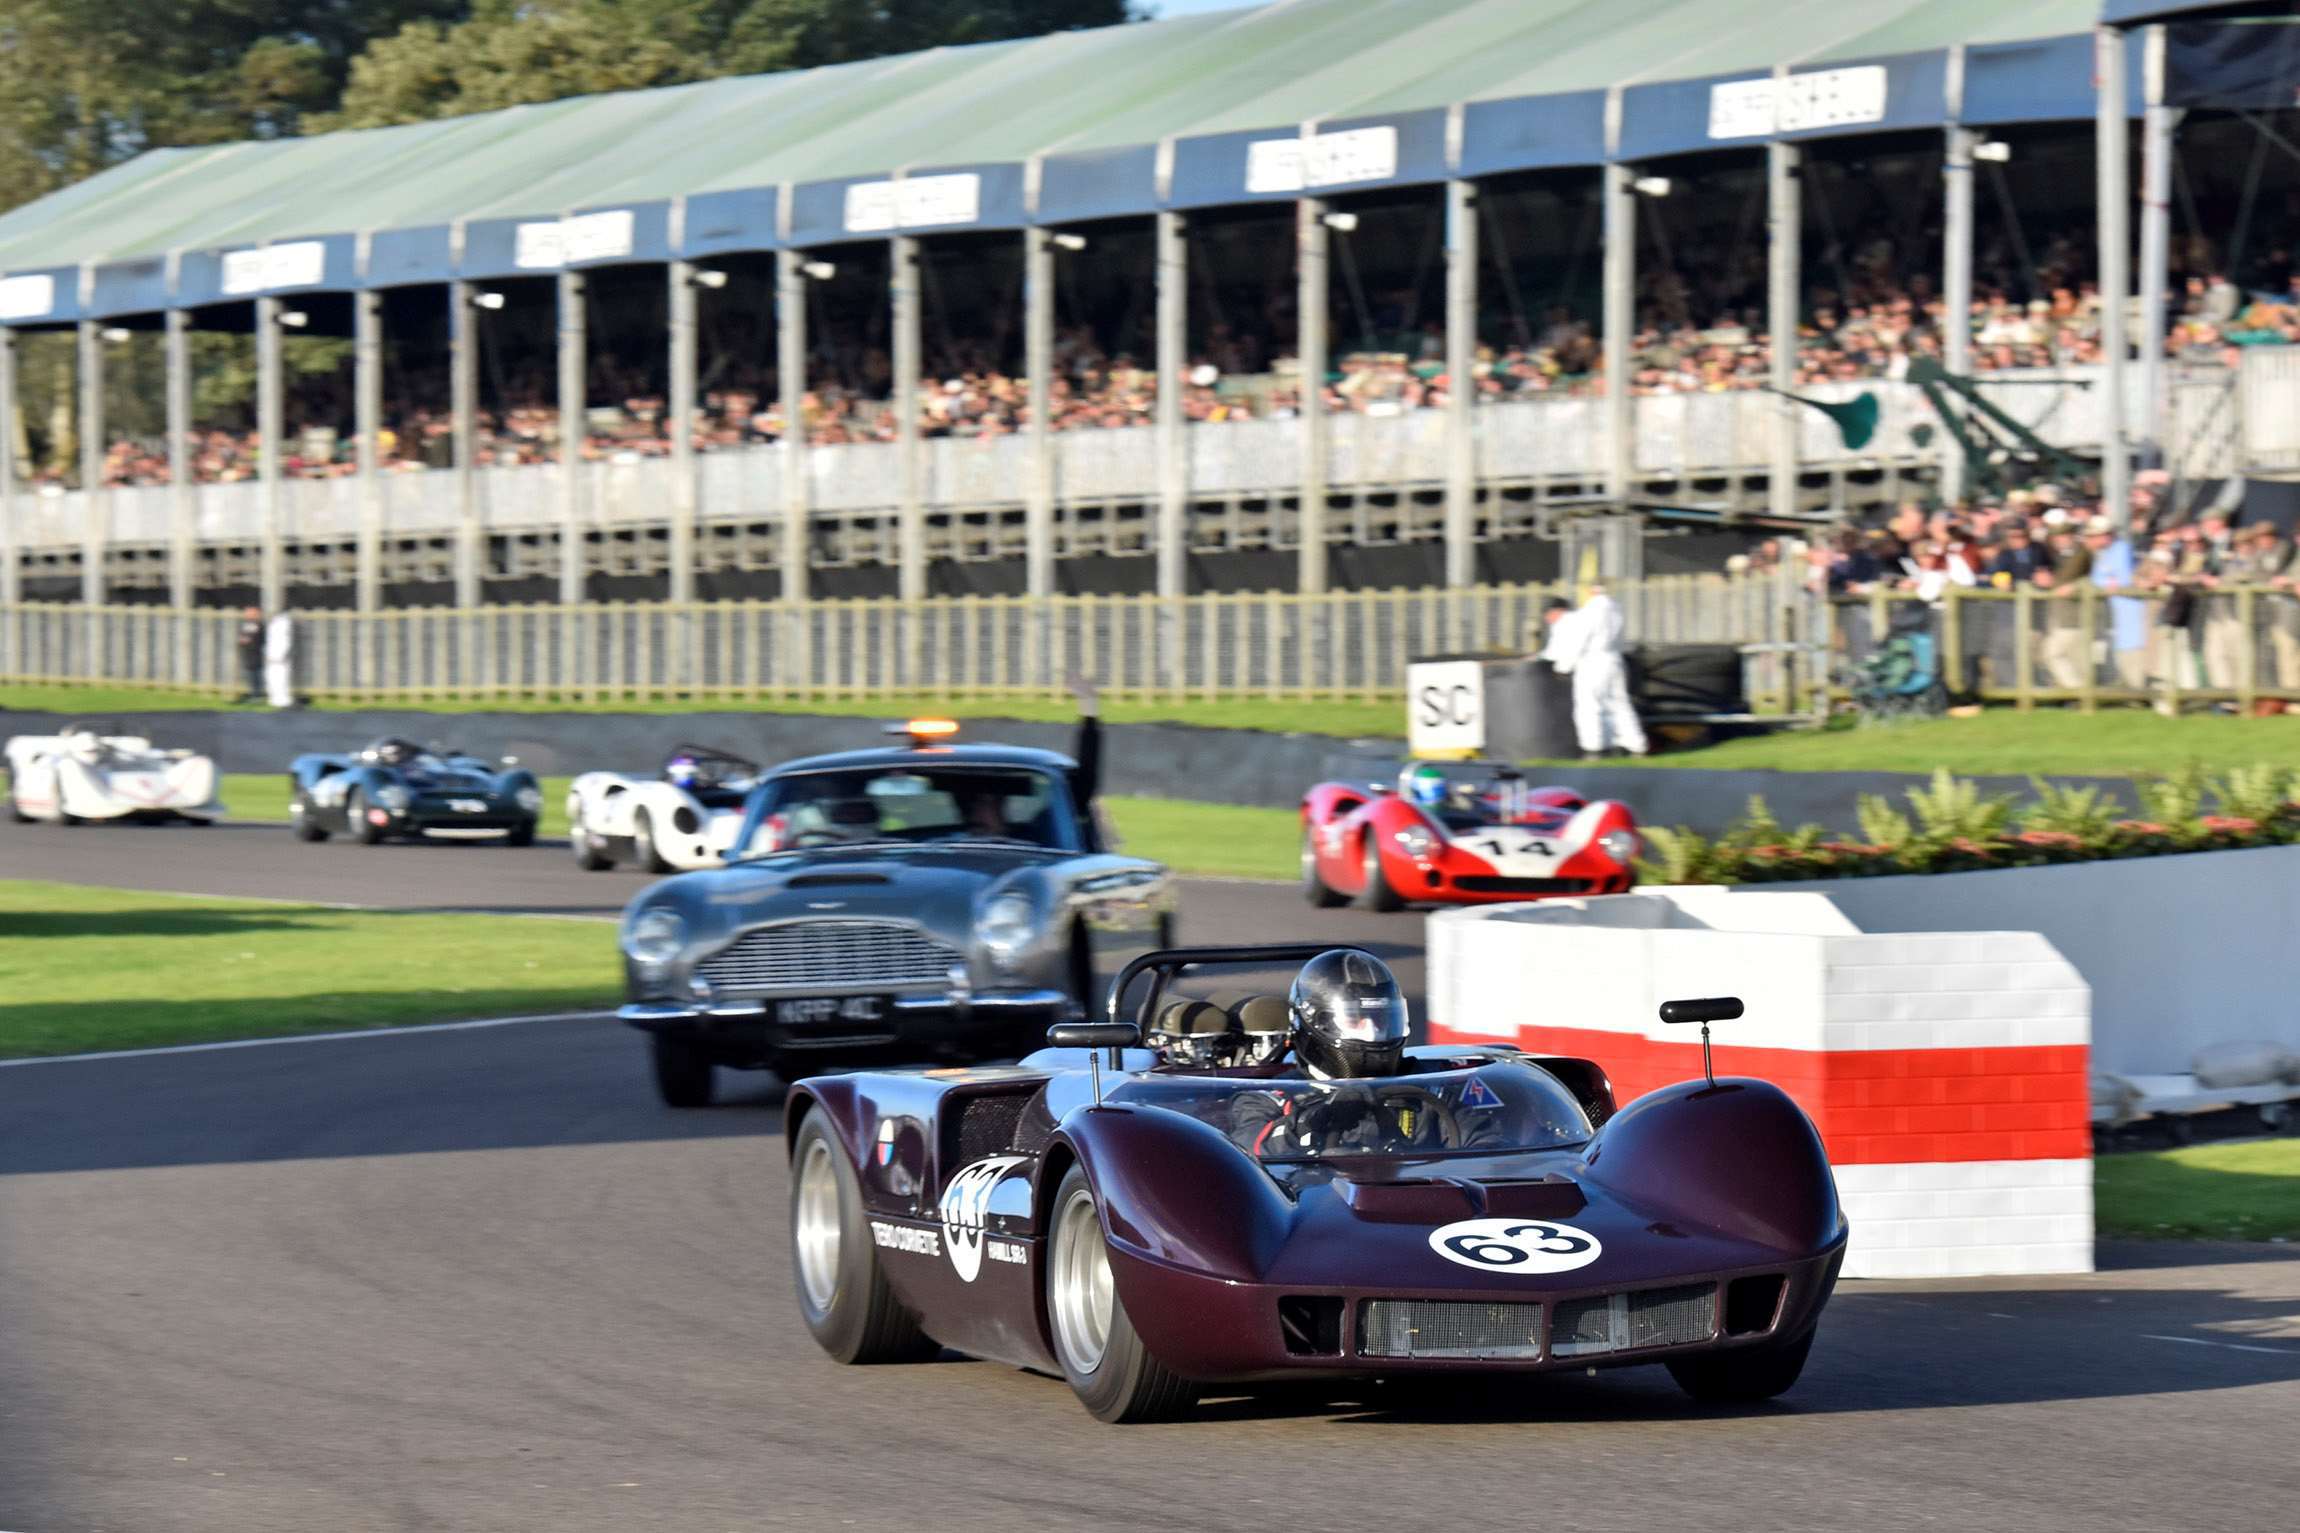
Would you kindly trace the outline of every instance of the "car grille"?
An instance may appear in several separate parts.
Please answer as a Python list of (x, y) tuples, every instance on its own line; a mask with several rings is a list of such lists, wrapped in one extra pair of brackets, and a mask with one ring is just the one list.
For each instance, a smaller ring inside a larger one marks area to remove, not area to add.
[(1409, 1358), (1454, 1358), (1537, 1359), (1541, 1352), (1541, 1305), (1534, 1304), (1399, 1300), (1368, 1300), (1359, 1309), (1359, 1353), (1365, 1356)]
[(931, 939), (910, 923), (855, 919), (794, 921), (752, 929), (698, 965), (698, 972), (720, 994), (801, 994), (946, 985), (951, 968), (964, 960), (956, 949)]
[(1553, 1357), (1571, 1357), (1707, 1341), (1715, 1333), (1716, 1291), (1714, 1284), (1700, 1284), (1573, 1300), (1557, 1304), (1552, 1324), (1551, 1349)]
[(1464, 892), (1477, 893), (1510, 893), (1534, 895), (1587, 893), (1595, 886), (1593, 880), (1576, 878), (1523, 878), (1486, 875), (1467, 875), (1453, 879), (1454, 887)]

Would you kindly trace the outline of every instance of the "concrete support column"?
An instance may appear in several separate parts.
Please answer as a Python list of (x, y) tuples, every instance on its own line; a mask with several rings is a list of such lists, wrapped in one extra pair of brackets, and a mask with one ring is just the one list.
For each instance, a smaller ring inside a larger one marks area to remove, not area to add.
[(1050, 231), (1033, 227), (1025, 231), (1025, 368), (1028, 388), (1030, 473), (1026, 504), (1026, 591), (1033, 599), (1051, 596), (1054, 590), (1054, 542), (1055, 474), (1052, 377), (1054, 362), (1055, 281), (1053, 236)]
[[(1962, 377), (1971, 375), (1974, 234), (1975, 224), (1974, 150), (1982, 136), (1973, 130), (1951, 126), (1946, 133), (1944, 176), (1945, 209), (1942, 260), (1944, 325), (1941, 362), (1948, 373)], [(1966, 492), (1966, 462), (1953, 433), (1938, 431), (1941, 459), (1938, 471), (1942, 500), (1952, 505), (1961, 500)]]
[(1447, 467), (1444, 536), (1446, 584), (1457, 587), (1475, 583), (1476, 520), (1475, 391), (1479, 262), (1477, 187), (1471, 181), (1453, 180), (1447, 186), (1446, 366), (1449, 388), (1446, 428)]
[(2140, 235), (2139, 344), (2143, 379), (2143, 417), (2137, 437), (2152, 460), (2171, 448), (2168, 414), (2166, 336), (2164, 328), (2168, 282), (2172, 164), (2176, 130), (2183, 114), (2163, 103), (2165, 27), (2152, 24), (2144, 30), (2146, 103), (2143, 125), (2142, 221)]
[(449, 357), (454, 486), (457, 511), (455, 575), (456, 605), (467, 610), (480, 605), (484, 547), (477, 478), (477, 351), (475, 289), (472, 283), (457, 279), (449, 284)]
[[(923, 366), (922, 317), (918, 240), (910, 236), (895, 236), (891, 242), (892, 364), (894, 372), (893, 404), (897, 428), (899, 591), (906, 603), (922, 600), (927, 593), (923, 483), (919, 421), (919, 384)], [(915, 649), (916, 620), (908, 625), (915, 641), (905, 649)], [(915, 666), (904, 679), (917, 680)]]
[(1305, 595), (1323, 593), (1327, 587), (1326, 515), (1328, 487), (1330, 424), (1323, 408), (1322, 390), (1329, 367), (1328, 297), (1329, 293), (1329, 232), (1325, 200), (1304, 197), (1297, 203), (1298, 345), (1298, 422), (1300, 455), (1297, 590)]
[[(192, 458), (190, 447), (192, 383), (189, 350), (190, 316), (187, 311), (172, 308), (165, 313), (164, 414), (169, 469), (168, 510), (168, 577), (170, 605), (179, 610), (191, 608), (194, 598), (195, 509)], [(179, 680), (189, 680), (192, 657), (187, 647), (179, 647), (176, 670)]]
[(808, 328), (807, 279), (799, 252), (787, 248), (776, 251), (776, 313), (778, 356), (779, 411), (783, 424), (781, 575), (781, 597), (787, 602), (804, 602), (810, 596), (810, 450), (804, 404), (807, 387)]
[(2129, 362), (2126, 308), (2130, 287), (2130, 203), (2124, 37), (2115, 27), (2096, 27), (2096, 200), (2099, 242), (2098, 261), (2104, 375), (2102, 393), (2102, 493), (2106, 511), (2121, 529), (2129, 524), (2131, 471), (2126, 423), (2125, 394)]
[[(1771, 385), (1783, 394), (1796, 387), (1801, 293), (1801, 149), (1778, 141), (1768, 144), (1769, 269), (1768, 296), (1771, 351)], [(1792, 515), (1797, 508), (1803, 406), (1777, 394), (1772, 403), (1776, 411), (1768, 478), (1770, 511), (1777, 516)]]
[(1156, 357), (1158, 380), (1155, 423), (1158, 464), (1158, 506), (1156, 527), (1157, 593), (1162, 597), (1179, 597), (1187, 593), (1188, 446), (1183, 405), (1187, 385), (1188, 240), (1184, 214), (1163, 211), (1156, 216)]
[(85, 319), (77, 324), (80, 474), (82, 490), (82, 602), (91, 608), (103, 604), (105, 593), (104, 565), (109, 541), (109, 494), (103, 483), (106, 440), (103, 325)]
[(694, 265), (686, 261), (672, 261), (668, 275), (669, 357), (668, 408), (671, 472), (669, 600), (679, 604), (694, 601), (696, 589), (698, 524), (701, 497), (699, 457), (694, 448), (694, 426), (697, 409), (699, 358), (698, 306), (701, 288)]
[[(17, 517), (19, 468), (16, 452), (19, 400), (17, 369), (16, 333), (12, 328), (0, 327), (0, 607), (12, 608), (21, 602), (20, 548), (22, 537)], [(0, 659), (0, 668), (21, 665), (15, 657)]]
[(1635, 322), (1634, 297), (1637, 232), (1633, 166), (1608, 164), (1603, 171), (1602, 360), (1605, 378), (1605, 494), (1616, 505), (1626, 504), (1631, 493), (1635, 462), (1633, 403), (1629, 390), (1630, 342)]
[(353, 294), (354, 340), (354, 421), (357, 453), (358, 539), (355, 560), (355, 599), (358, 610), (369, 613), (381, 608), (382, 568), (383, 492), (380, 435), (382, 428), (382, 293), (368, 288)]
[[(559, 558), (558, 601), (565, 606), (582, 601), (584, 545), (583, 532), (584, 468), (583, 451), (587, 412), (587, 344), (586, 279), (582, 272), (562, 269), (556, 279), (558, 425), (560, 473), (558, 487)], [(680, 549), (679, 487), (674, 473), (670, 558), (673, 599), (677, 600), (682, 571), (689, 566)], [(677, 309), (672, 310), (675, 331)]]
[(268, 614), (287, 606), (285, 583), (285, 526), (282, 446), (284, 434), (283, 302), (267, 295), (256, 300), (258, 437), (259, 441), (258, 471), (261, 538), (260, 569), (261, 604)]

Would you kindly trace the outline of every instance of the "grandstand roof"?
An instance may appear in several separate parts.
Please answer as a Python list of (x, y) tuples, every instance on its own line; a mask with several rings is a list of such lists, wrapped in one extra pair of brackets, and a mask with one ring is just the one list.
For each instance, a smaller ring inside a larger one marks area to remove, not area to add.
[[(1279, 0), (1259, 7), (785, 73), (562, 101), (416, 125), (194, 149), (158, 149), (0, 219), (0, 323), (39, 324), (241, 299), (259, 292), (405, 284), (878, 237), (895, 230), (991, 229), (1296, 197), (1306, 184), (1334, 194), (1473, 175), (1754, 146), (1768, 140), (2091, 116), (2090, 32), (2101, 0), (1411, 0)], [(1620, 120), (1609, 128), (1607, 94), (1618, 89)]]

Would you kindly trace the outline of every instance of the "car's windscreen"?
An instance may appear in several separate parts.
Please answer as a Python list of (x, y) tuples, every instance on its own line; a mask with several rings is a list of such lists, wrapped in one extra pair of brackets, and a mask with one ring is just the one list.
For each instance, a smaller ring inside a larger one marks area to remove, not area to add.
[(1556, 1148), (1584, 1143), (1594, 1131), (1582, 1107), (1555, 1078), (1533, 1066), (1501, 1061), (1476, 1068), (1362, 1080), (1319, 1081), (1305, 1078), (1246, 1080), (1197, 1077), (1130, 1078), (1108, 1092), (1108, 1099), (1153, 1105), (1196, 1118), (1225, 1134), (1242, 1149), (1272, 1165), (1371, 1156), (1480, 1154)]
[(1081, 845), (1065, 779), (1030, 767), (951, 762), (797, 773), (771, 781), (754, 804), (746, 855), (875, 842), (922, 844), (993, 842), (1077, 851)]

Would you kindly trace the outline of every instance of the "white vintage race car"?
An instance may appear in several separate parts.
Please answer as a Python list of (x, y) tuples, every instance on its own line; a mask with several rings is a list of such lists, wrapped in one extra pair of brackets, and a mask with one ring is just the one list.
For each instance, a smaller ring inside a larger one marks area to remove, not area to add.
[(5, 745), (12, 817), (19, 822), (40, 821), (69, 825), (84, 821), (127, 819), (150, 822), (178, 819), (206, 825), (222, 815), (226, 807), (216, 800), (218, 776), (212, 759), (186, 750), (159, 750), (147, 738), (128, 734), (115, 724), (72, 723), (53, 736), (14, 736)]
[(579, 866), (599, 872), (627, 861), (655, 874), (720, 866), (739, 828), (748, 795), (763, 774), (757, 763), (707, 747), (683, 744), (673, 749), (659, 777), (645, 778), (595, 771), (575, 778), (567, 798), (571, 845)]

